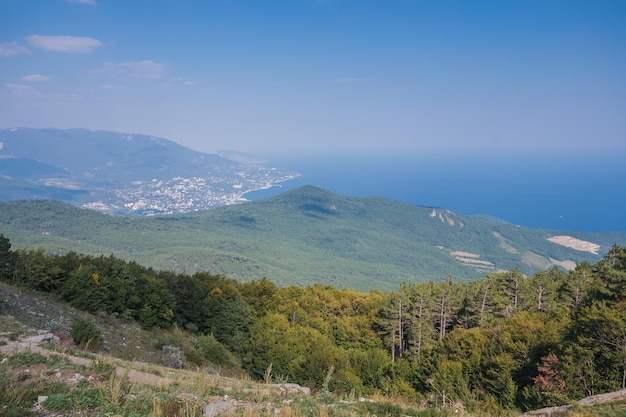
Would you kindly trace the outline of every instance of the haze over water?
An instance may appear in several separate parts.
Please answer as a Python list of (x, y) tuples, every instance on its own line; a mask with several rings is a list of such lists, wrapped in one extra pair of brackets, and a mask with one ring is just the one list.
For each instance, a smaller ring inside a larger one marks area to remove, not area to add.
[(511, 223), (534, 228), (592, 232), (609, 231), (626, 231), (626, 188), (624, 184), (626, 169), (622, 156), (616, 155), (586, 155), (517, 157), (512, 155), (475, 157), (407, 155), (349, 156), (308, 155), (283, 157), (270, 160), (272, 166), (300, 171), (301, 176), (272, 189), (247, 194), (246, 198), (252, 200), (271, 196), (302, 185), (313, 185), (341, 194), (352, 196), (379, 196), (423, 206), (443, 207), (465, 215), (480, 214), (490, 215)]

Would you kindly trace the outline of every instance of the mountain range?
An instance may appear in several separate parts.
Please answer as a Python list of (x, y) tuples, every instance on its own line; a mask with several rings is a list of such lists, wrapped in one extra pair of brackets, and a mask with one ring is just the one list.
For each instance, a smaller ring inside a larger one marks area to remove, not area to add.
[(138, 218), (109, 215), (55, 201), (26, 200), (0, 203), (0, 231), (10, 239), (15, 248), (39, 248), (56, 253), (73, 250), (85, 254), (112, 254), (156, 269), (188, 272), (206, 270), (243, 281), (266, 277), (280, 285), (322, 283), (341, 288), (396, 290), (401, 283), (445, 279), (448, 274), (455, 280), (471, 280), (489, 273), (517, 268), (527, 275), (554, 266), (569, 270), (582, 261), (595, 262), (601, 259), (613, 244), (626, 245), (626, 233), (573, 233), (525, 228), (484, 216), (464, 216), (445, 209), (419, 206), (376, 197), (346, 197), (312, 186), (304, 186), (270, 198), (195, 212)]
[(198, 152), (166, 139), (143, 135), (82, 129), (42, 129), (15, 128), (0, 130), (0, 202), (21, 199), (55, 199), (79, 206), (113, 214), (138, 216), (177, 213), (211, 208), (240, 202), (246, 192), (266, 188), (274, 184), (293, 178), (299, 174), (264, 166), (256, 162), (228, 159), (216, 155)]
[(626, 233), (576, 233), (520, 227), (488, 216), (464, 216), (443, 208), (418, 206), (377, 197), (358, 198), (335, 194), (313, 186), (306, 186), (266, 199), (242, 203), (245, 192), (266, 188), (299, 174), (266, 167), (252, 158), (228, 151), (221, 156), (197, 152), (168, 140), (142, 135), (80, 129), (15, 129), (0, 130), (0, 202), (0, 232), (9, 237), (15, 248), (40, 248), (53, 253), (72, 251), (93, 255), (112, 254), (158, 269), (186, 272), (207, 270), (244, 281), (266, 277), (281, 285), (322, 283), (344, 288), (394, 290), (400, 283), (442, 279), (449, 275), (458, 280), (470, 280), (488, 273), (518, 268), (526, 274), (553, 267), (571, 269), (581, 261), (597, 262), (614, 243), (626, 246)]

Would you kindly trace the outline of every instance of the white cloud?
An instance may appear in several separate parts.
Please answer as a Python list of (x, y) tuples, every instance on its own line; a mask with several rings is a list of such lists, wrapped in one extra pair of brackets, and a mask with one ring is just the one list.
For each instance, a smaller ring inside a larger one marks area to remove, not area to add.
[(102, 45), (102, 42), (96, 39), (88, 37), (64, 36), (55, 36), (31, 35), (26, 38), (31, 45), (48, 51), (74, 53), (87, 53), (91, 52), (96, 48)]
[(107, 63), (102, 67), (93, 71), (95, 73), (101, 73), (119, 76), (134, 78), (159, 79), (164, 77), (166, 72), (164, 67), (162, 64), (149, 60), (144, 60), (142, 61), (128, 62), (116, 64), (114, 63)]
[(76, 105), (82, 101), (82, 97), (78, 95), (70, 93), (61, 93), (57, 92), (53, 93), (44, 93), (28, 85), (13, 83), (6, 83), (5, 87), (9, 92), (11, 98), (20, 102), (18, 103), (34, 106), (57, 105)]
[(22, 82), (23, 81), (34, 82), (41, 82), (50, 80), (52, 77), (40, 74), (32, 74), (21, 77)]
[(37, 93), (37, 92), (33, 87), (26, 85), (14, 83), (9, 83), (5, 84), (5, 87), (12, 91), (22, 93)]
[(66, 0), (67, 2), (72, 3), (81, 4), (92, 5), (96, 5), (96, 1), (94, 0)]
[(30, 50), (17, 42), (8, 42), (0, 44), (0, 57), (8, 57), (17, 55), (30, 53)]

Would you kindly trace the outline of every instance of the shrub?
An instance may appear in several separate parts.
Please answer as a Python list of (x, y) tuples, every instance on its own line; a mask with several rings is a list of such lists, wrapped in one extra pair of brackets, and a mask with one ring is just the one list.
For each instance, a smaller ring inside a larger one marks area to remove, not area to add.
[(84, 319), (78, 319), (73, 322), (71, 328), (70, 335), (73, 339), (76, 345), (82, 348), (90, 348), (94, 350), (104, 341), (100, 331), (92, 320), (86, 318)]
[(238, 366), (235, 356), (218, 341), (215, 338), (211, 333), (209, 335), (197, 337), (193, 342), (195, 347), (204, 359), (212, 363), (217, 365), (234, 367)]

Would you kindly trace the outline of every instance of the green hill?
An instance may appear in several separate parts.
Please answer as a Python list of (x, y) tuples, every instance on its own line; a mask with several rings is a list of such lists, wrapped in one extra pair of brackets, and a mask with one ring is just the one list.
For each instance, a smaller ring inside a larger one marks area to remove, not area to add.
[[(492, 218), (464, 216), (444, 209), (422, 207), (381, 198), (356, 198), (339, 195), (314, 187), (306, 186), (268, 199), (187, 214), (141, 218), (118, 217), (78, 208), (56, 201), (19, 201), (0, 204), (0, 232), (9, 237), (15, 248), (41, 247), (50, 252), (76, 251), (88, 254), (111, 254), (158, 269), (190, 272), (206, 270), (243, 281), (266, 277), (280, 285), (322, 283), (341, 288), (395, 290), (400, 283), (442, 279), (451, 274), (455, 280), (470, 280), (491, 272), (517, 268), (528, 274), (557, 265), (567, 267), (584, 260), (596, 263), (613, 244), (626, 245), (626, 233), (574, 233), (518, 227)], [(557, 243), (547, 240), (555, 236), (568, 236)], [(588, 245), (578, 250), (563, 245), (582, 245)]]

